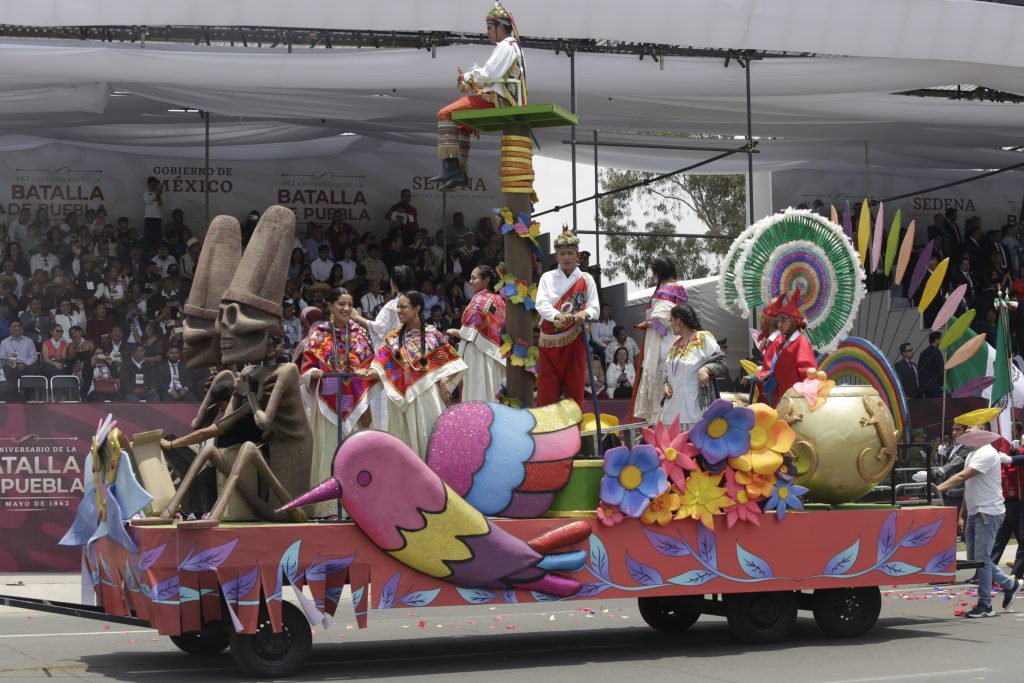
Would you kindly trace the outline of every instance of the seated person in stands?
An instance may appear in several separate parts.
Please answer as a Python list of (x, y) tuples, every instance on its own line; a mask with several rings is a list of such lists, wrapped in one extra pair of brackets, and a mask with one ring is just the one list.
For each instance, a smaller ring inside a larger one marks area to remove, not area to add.
[(612, 390), (612, 397), (617, 398), (631, 398), (635, 378), (635, 368), (629, 361), (629, 350), (621, 346), (615, 350), (614, 362), (609, 365), (606, 374), (608, 385)]
[(92, 367), (91, 380), (87, 393), (88, 400), (98, 402), (120, 400), (120, 394), (117, 373), (112, 363), (102, 349), (96, 349), (93, 354), (91, 362)]
[(145, 358), (145, 348), (141, 345), (132, 346), (130, 358), (123, 363), (120, 372), (120, 385), (124, 395), (124, 400), (131, 402), (143, 401), (156, 402), (159, 398), (154, 388), (154, 377), (153, 366)]

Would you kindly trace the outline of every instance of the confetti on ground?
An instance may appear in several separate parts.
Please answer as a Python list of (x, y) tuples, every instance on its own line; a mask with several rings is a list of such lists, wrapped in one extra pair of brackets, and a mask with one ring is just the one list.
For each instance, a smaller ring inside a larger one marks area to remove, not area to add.
[(419, 628), (423, 628), (426, 626), (426, 622), (424, 620), (420, 620), (417, 625)]
[(555, 621), (555, 615), (553, 614), (549, 616), (549, 621)]
[(471, 625), (475, 624), (476, 623), (475, 620), (471, 619), (469, 619), (467, 623)]
[(512, 630), (516, 628), (517, 627), (513, 624), (509, 624), (505, 626), (507, 630)]
[(135, 639), (129, 639), (128, 642), (133, 645), (137, 642), (136, 641)]

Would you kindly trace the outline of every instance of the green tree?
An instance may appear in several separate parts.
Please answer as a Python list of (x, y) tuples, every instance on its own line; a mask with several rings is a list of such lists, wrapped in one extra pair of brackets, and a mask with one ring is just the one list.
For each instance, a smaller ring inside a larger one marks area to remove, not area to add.
[[(741, 175), (677, 175), (648, 185), (619, 192), (602, 198), (599, 203), (603, 230), (629, 232), (641, 231), (658, 234), (651, 236), (609, 236), (605, 238), (605, 249), (608, 256), (603, 266), (606, 273), (612, 277), (622, 274), (634, 285), (650, 286), (650, 262), (655, 255), (668, 254), (675, 259), (681, 280), (704, 277), (718, 272), (720, 262), (728, 250), (732, 240), (676, 236), (678, 226), (687, 210), (693, 212), (707, 227), (707, 235), (737, 236), (746, 225), (746, 192), (745, 177)], [(604, 191), (616, 190), (655, 177), (655, 173), (607, 169), (601, 172)], [(635, 215), (637, 205), (641, 210), (642, 228)]]

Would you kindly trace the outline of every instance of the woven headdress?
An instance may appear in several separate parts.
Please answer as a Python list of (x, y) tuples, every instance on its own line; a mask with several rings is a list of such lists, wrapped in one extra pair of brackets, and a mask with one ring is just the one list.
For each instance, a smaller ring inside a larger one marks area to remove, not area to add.
[(574, 249), (578, 251), (580, 242), (579, 236), (576, 233), (569, 230), (567, 225), (564, 225), (562, 231), (555, 239), (553, 243), (555, 250), (566, 247)]
[(503, 24), (510, 29), (511, 32), (518, 41), (519, 33), (513, 17), (509, 11), (498, 2), (496, 1), (494, 5), (485, 16), (485, 21), (495, 21)]
[(849, 334), (865, 293), (864, 273), (852, 244), (840, 226), (812, 212), (790, 209), (785, 212), (768, 216), (746, 230), (727, 256), (720, 281), (720, 295), (730, 307), (738, 306), (746, 316), (754, 308), (766, 305), (773, 299), (787, 293), (800, 291), (799, 313), (806, 322), (808, 337), (813, 347), (823, 354), (831, 351)]

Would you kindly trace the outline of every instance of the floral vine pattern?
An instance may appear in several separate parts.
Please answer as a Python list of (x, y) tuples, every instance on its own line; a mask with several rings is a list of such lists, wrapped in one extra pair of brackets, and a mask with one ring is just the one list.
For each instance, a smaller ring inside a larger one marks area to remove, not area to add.
[[(735, 543), (736, 558), (743, 576), (730, 575), (719, 567), (719, 546), (714, 532), (703, 525), (697, 525), (696, 538), (692, 544), (677, 527), (674, 535), (642, 529), (651, 546), (662, 555), (674, 558), (691, 557), (699, 566), (665, 579), (658, 570), (632, 558), (627, 550), (625, 554), (625, 569), (635, 584), (627, 585), (613, 580), (610, 556), (599, 536), (591, 536), (588, 563), (583, 568), (597, 580), (585, 584), (575, 598), (591, 598), (611, 588), (629, 592), (639, 592), (672, 586), (698, 587), (715, 579), (747, 584), (775, 580), (799, 581), (825, 578), (846, 579), (876, 572), (899, 577), (915, 574), (950, 577), (956, 573), (950, 570), (956, 558), (956, 545), (935, 554), (923, 568), (894, 559), (900, 548), (917, 548), (927, 545), (937, 534), (943, 523), (941, 519), (916, 529), (911, 522), (901, 536), (897, 532), (897, 519), (895, 510), (887, 518), (878, 536), (876, 560), (869, 566), (854, 570), (860, 550), (860, 539), (831, 559), (820, 574), (798, 577), (777, 576), (772, 566), (765, 560)], [(544, 601), (558, 599), (534, 593), (535, 599)]]

